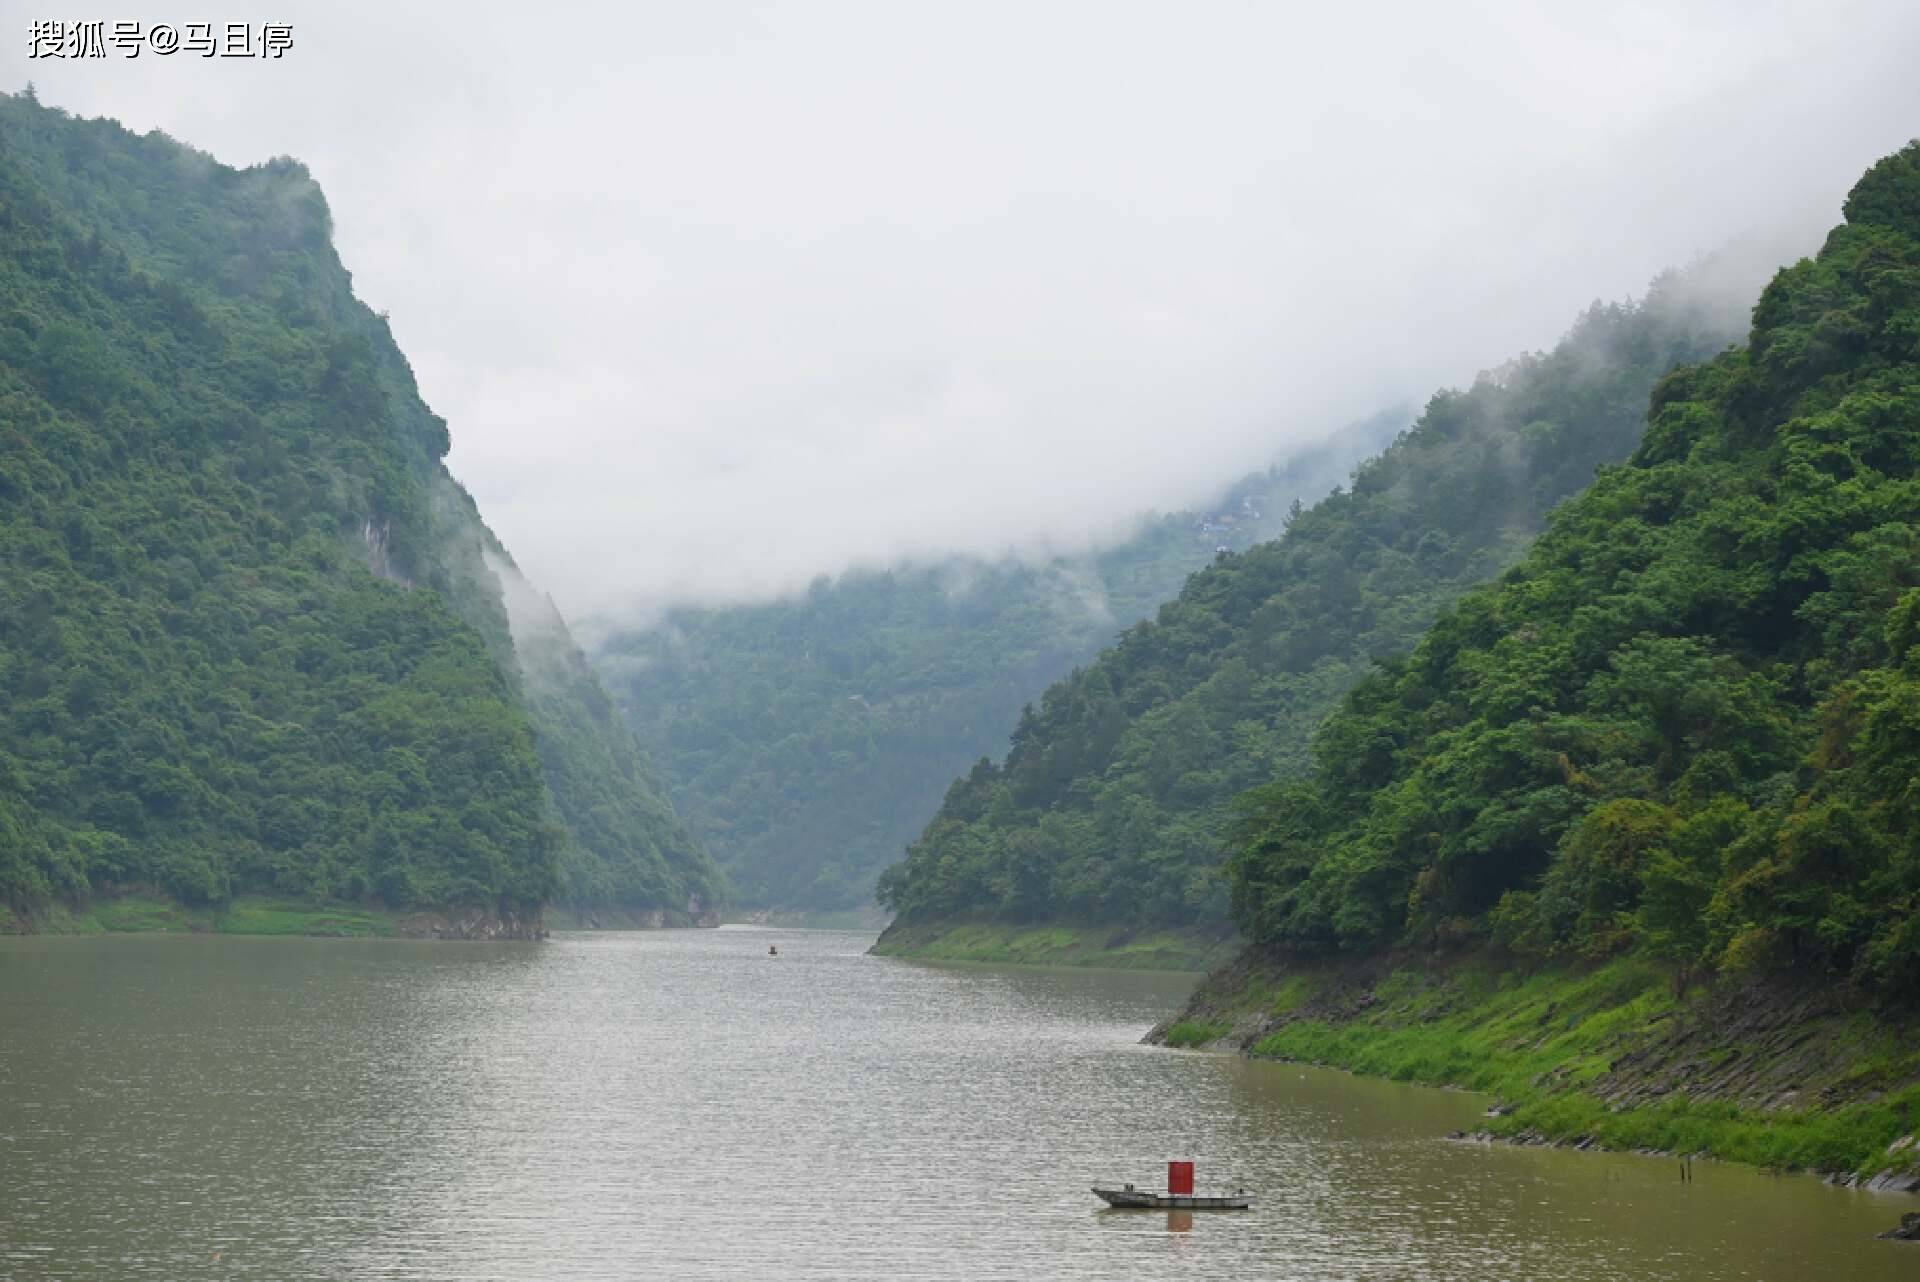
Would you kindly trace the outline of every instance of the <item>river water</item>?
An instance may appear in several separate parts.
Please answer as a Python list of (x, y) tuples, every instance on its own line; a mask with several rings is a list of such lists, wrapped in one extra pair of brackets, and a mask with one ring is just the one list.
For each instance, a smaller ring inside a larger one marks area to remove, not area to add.
[[(19, 1279), (421, 1279), (1186, 1278), (1863, 1282), (1920, 1277), (1920, 1246), (1872, 1240), (1920, 1199), (1861, 1193), (1704, 1162), (1685, 1186), (1673, 1161), (1445, 1142), (1443, 1134), (1473, 1124), (1484, 1100), (1312, 1070), (1138, 1046), (1140, 1034), (1184, 995), (1193, 977), (1062, 970), (945, 967), (864, 956), (868, 933), (732, 929), (566, 936), (543, 945), (148, 936), (0, 939), (0, 1276)], [(1259, 1201), (1244, 1215), (1101, 1211), (1086, 1187), (1097, 1180), (1162, 1185), (1166, 1157), (1196, 1158), (1201, 1185), (1245, 1185)]]

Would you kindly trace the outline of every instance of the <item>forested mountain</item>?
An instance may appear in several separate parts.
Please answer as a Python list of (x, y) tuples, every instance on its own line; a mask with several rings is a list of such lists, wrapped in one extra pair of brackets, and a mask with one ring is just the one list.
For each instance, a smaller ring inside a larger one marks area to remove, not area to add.
[(1743, 305), (1729, 305), (1722, 274), (1706, 263), (1692, 273), (1663, 276), (1640, 302), (1592, 306), (1551, 353), (1519, 357), (1464, 390), (1435, 395), (1417, 423), (1334, 494), (1290, 521), (1282, 537), (1227, 557), (1194, 577), (1176, 599), (1022, 713), (1003, 763), (983, 758), (950, 788), (937, 815), (879, 887), (902, 927), (971, 919), (1169, 924), (1222, 922), (1228, 907), (1221, 867), (1234, 798), (1251, 787), (1304, 772), (1312, 730), (1380, 657), (1407, 653), (1441, 610), (1518, 559), (1554, 505), (1590, 481), (1597, 465), (1626, 458), (1640, 437), (1649, 388), (1674, 365), (1722, 350), (1741, 330)]
[(42, 108), (30, 95), (0, 97), (0, 902), (23, 908), (128, 887), (153, 887), (188, 903), (219, 903), (243, 893), (376, 902), (395, 909), (482, 908), (523, 926), (549, 897), (679, 912), (718, 899), (718, 872), (681, 829), (557, 618), (516, 650), (502, 580), (512, 565), (442, 465), (448, 428), (423, 402), (385, 321), (358, 301), (330, 243), (330, 216), (316, 183), (291, 159), (236, 171), (167, 138)]
[(1667, 376), (1654, 391), (1646, 436), (1631, 458), (1555, 513), (1546, 535), (1497, 585), (1467, 595), (1407, 658), (1368, 677), (1319, 732), (1311, 776), (1261, 791), (1232, 864), (1234, 913), (1252, 939), (1297, 951), (1357, 950), (1486, 934), (1515, 954), (1596, 957), (1636, 948), (1690, 966), (1850, 975), (1862, 987), (1912, 996), (1920, 967), (1920, 142), (1874, 166), (1854, 189), (1820, 255), (1781, 272), (1760, 297), (1747, 346)]
[(726, 869), (742, 904), (759, 908), (836, 911), (870, 905), (876, 876), (921, 829), (953, 775), (999, 744), (1022, 706), (1176, 592), (1185, 578), (1225, 549), (1243, 548), (1279, 530), (1290, 504), (1324, 495), (1406, 423), (1398, 410), (1368, 419), (1235, 484), (1204, 511), (1154, 518), (1133, 538), (1101, 554), (1040, 564), (956, 559), (938, 565), (821, 579), (798, 599), (757, 606), (675, 611), (654, 628), (614, 635), (593, 656), (669, 784), (675, 806)]

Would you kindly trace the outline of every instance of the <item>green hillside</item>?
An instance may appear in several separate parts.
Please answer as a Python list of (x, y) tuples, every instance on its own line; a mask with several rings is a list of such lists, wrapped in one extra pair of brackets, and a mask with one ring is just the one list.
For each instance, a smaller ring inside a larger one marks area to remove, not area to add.
[(1295, 951), (1369, 952), (1396, 943), (1444, 944), (1485, 935), (1516, 956), (1591, 959), (1634, 951), (1694, 969), (1847, 977), (1864, 990), (1911, 995), (1920, 975), (1920, 407), (1920, 143), (1877, 164), (1854, 189), (1820, 255), (1781, 272), (1760, 298), (1746, 346), (1667, 376), (1653, 393), (1646, 436), (1631, 458), (1555, 513), (1548, 532), (1500, 583), (1465, 597), (1410, 656), (1365, 680), (1316, 737), (1312, 775), (1259, 793), (1233, 866), (1235, 916), (1251, 939)]
[(1405, 424), (1406, 416), (1391, 412), (1369, 419), (1236, 484), (1204, 511), (1151, 519), (1136, 536), (1102, 554), (1041, 564), (957, 558), (935, 566), (849, 574), (817, 582), (799, 598), (757, 606), (674, 611), (655, 628), (613, 636), (593, 657), (671, 787), (674, 804), (726, 869), (742, 904), (755, 908), (826, 911), (871, 905), (875, 878), (922, 828), (952, 776), (1001, 743), (1022, 706), (1175, 593), (1221, 547), (1242, 548), (1277, 531), (1291, 502), (1323, 496)]
[(1720, 351), (1740, 332), (1739, 314), (1689, 275), (1669, 275), (1638, 302), (1591, 307), (1551, 353), (1519, 357), (1465, 389), (1435, 395), (1416, 425), (1354, 474), (1351, 485), (1297, 515), (1279, 538), (1225, 558), (1192, 579), (1176, 599), (1021, 714), (1004, 762), (984, 758), (951, 786), (937, 815), (880, 884), (881, 898), (898, 913), (896, 934), (925, 939), (928, 924), (974, 920), (1216, 926), (1227, 918), (1227, 888), (1220, 872), (1235, 797), (1251, 787), (1306, 771), (1311, 732), (1380, 657), (1408, 652), (1441, 610), (1518, 559), (1555, 504), (1590, 481), (1597, 465), (1626, 458), (1641, 435), (1647, 391), (1674, 365)]
[(204, 906), (251, 894), (409, 909), (480, 908), (523, 930), (555, 891), (677, 912), (718, 898), (718, 873), (680, 829), (569, 641), (559, 659), (513, 646), (499, 568), (511, 565), (443, 465), (448, 427), (424, 405), (385, 321), (358, 302), (332, 247), (325, 199), (301, 165), (284, 159), (237, 171), (162, 136), (68, 117), (25, 96), (0, 97), (0, 901), (28, 915), (46, 904), (137, 889)]

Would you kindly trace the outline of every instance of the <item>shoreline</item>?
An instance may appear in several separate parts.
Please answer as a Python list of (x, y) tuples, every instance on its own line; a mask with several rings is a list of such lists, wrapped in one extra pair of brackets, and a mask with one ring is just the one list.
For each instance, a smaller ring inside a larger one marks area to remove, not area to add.
[(1308, 964), (1250, 952), (1208, 977), (1183, 1009), (1152, 1028), (1142, 1041), (1178, 1049), (1211, 1049), (1430, 1086), (1474, 1090), (1492, 1099), (1483, 1128), (1449, 1137), (1731, 1161), (1766, 1170), (1813, 1172), (1833, 1184), (1920, 1193), (1920, 1021), (1860, 1006), (1834, 987), (1781, 981), (1727, 981), (1682, 994), (1661, 968), (1627, 959), (1594, 967), (1518, 972), (1480, 954), (1440, 961), (1399, 958)]
[(731, 909), (721, 914), (719, 924), (755, 926), (784, 929), (851, 930), (882, 934), (891, 919), (875, 905), (868, 908), (840, 909), (809, 909), (741, 908)]
[(1243, 945), (1229, 928), (1137, 928), (1109, 925), (1072, 924), (1020, 925), (980, 922), (931, 922), (890, 925), (869, 951), (872, 955), (920, 960), (1165, 971), (1186, 973), (1205, 972), (1231, 959)]
[(552, 904), (528, 916), (475, 907), (403, 911), (361, 904), (322, 903), (270, 896), (240, 896), (221, 906), (191, 906), (164, 895), (145, 891), (91, 898), (79, 904), (55, 902), (24, 910), (0, 905), (0, 936), (77, 936), (111, 934), (190, 934), (271, 937), (481, 940), (536, 942), (555, 930), (639, 930), (707, 928), (720, 924), (716, 914), (697, 915), (658, 909), (603, 909), (581, 914)]
[[(1878, 1193), (1920, 1193), (1920, 1174), (1885, 1172), (1871, 1176), (1804, 1168), (1789, 1169), (1760, 1166), (1720, 1157), (1708, 1151), (1688, 1152), (1664, 1148), (1612, 1148), (1596, 1142), (1590, 1137), (1575, 1139), (1554, 1138), (1532, 1129), (1509, 1135), (1498, 1134), (1485, 1127), (1468, 1131), (1455, 1131), (1443, 1137), (1447, 1142), (1559, 1149), (1668, 1160), (1690, 1164), (1697, 1161), (1735, 1166), (1770, 1174), (1812, 1179), (1831, 1186)], [(1450, 1089), (1443, 1086), (1429, 1089)]]

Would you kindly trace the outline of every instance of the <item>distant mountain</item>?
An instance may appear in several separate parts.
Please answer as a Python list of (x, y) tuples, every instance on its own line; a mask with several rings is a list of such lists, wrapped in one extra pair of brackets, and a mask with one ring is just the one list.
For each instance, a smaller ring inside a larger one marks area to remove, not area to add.
[(1278, 539), (1229, 556), (1192, 578), (1178, 597), (1020, 715), (1004, 762), (983, 758), (952, 784), (938, 813), (879, 886), (900, 933), (925, 942), (931, 925), (974, 921), (1218, 925), (1228, 916), (1222, 864), (1235, 798), (1251, 787), (1305, 772), (1313, 730), (1378, 660), (1406, 653), (1443, 609), (1520, 558), (1555, 504), (1589, 483), (1597, 466), (1625, 459), (1640, 439), (1648, 391), (1673, 366), (1718, 352), (1741, 333), (1744, 304), (1729, 306), (1714, 263), (1687, 274), (1661, 278), (1641, 302), (1592, 306), (1551, 353), (1519, 357), (1462, 390), (1436, 394), (1417, 423), (1338, 491), (1292, 520)]
[(316, 183), (291, 159), (236, 171), (163, 136), (70, 117), (24, 96), (0, 97), (0, 900), (31, 917), (42, 905), (137, 887), (203, 905), (247, 894), (363, 902), (400, 910), (480, 909), (507, 931), (529, 931), (551, 896), (679, 919), (714, 908), (724, 882), (681, 827), (556, 615), (510, 629), (508, 589), (525, 596), (509, 559), (443, 466), (448, 428), (423, 402), (385, 321), (358, 301), (331, 244), (329, 211)]
[(869, 906), (877, 873), (921, 830), (953, 775), (1000, 743), (1023, 705), (1171, 596), (1193, 570), (1278, 532), (1295, 502), (1311, 502), (1347, 479), (1353, 466), (1404, 427), (1409, 415), (1395, 410), (1360, 423), (1235, 484), (1205, 510), (1149, 519), (1136, 536), (1101, 554), (1040, 564), (957, 558), (936, 565), (821, 579), (798, 599), (748, 607), (675, 611), (651, 629), (612, 636), (592, 657), (667, 780), (675, 806), (722, 864), (746, 907), (820, 912)]

